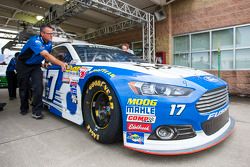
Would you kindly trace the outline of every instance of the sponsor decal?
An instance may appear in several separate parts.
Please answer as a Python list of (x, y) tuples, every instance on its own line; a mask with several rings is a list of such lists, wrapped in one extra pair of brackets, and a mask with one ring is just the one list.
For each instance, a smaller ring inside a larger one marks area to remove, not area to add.
[(62, 81), (64, 83), (69, 83), (70, 81), (70, 79), (68, 78), (64, 78), (63, 76)]
[(126, 137), (128, 143), (140, 144), (144, 144), (144, 133), (136, 132), (127, 132)]
[(99, 138), (100, 136), (93, 131), (90, 126), (91, 125), (87, 125), (86, 128), (89, 133), (94, 139), (99, 140)]
[(78, 103), (77, 96), (74, 94), (72, 94), (71, 97), (72, 103), (78, 104), (76, 103)]
[(82, 79), (85, 77), (88, 71), (88, 68), (84, 67), (81, 67), (79, 70), (79, 77)]
[(148, 123), (155, 123), (156, 117), (154, 116), (140, 115), (127, 115), (127, 122), (133, 122)]
[(145, 106), (150, 106), (154, 107), (157, 106), (157, 100), (143, 99), (129, 98), (127, 102), (128, 105), (132, 105)]
[(71, 87), (70, 90), (71, 94), (77, 94), (77, 89), (75, 87)]
[(77, 96), (77, 87), (78, 81), (76, 80), (71, 80), (70, 85), (71, 100), (73, 104), (74, 103), (77, 104), (78, 103)]
[(100, 72), (104, 73), (108, 75), (112, 78), (116, 76), (116, 75), (106, 69), (96, 69), (90, 72)]
[(150, 107), (134, 106), (126, 106), (126, 114), (130, 114), (143, 115), (155, 115), (155, 107)]
[(78, 83), (78, 81), (76, 81), (72, 80), (70, 83), (71, 88), (72, 87), (76, 87)]
[[(71, 66), (73, 65), (69, 66), (68, 67), (64, 73), (63, 78), (67, 78), (76, 77), (82, 79), (85, 77), (88, 72), (89, 71), (93, 68), (92, 67), (76, 66)], [(64, 80), (67, 81), (67, 79)]]
[[(103, 87), (104, 90), (107, 95), (111, 94), (110, 93), (110, 91), (106, 83), (105, 82), (100, 80), (97, 80), (93, 82), (89, 85), (88, 89), (91, 90), (93, 89), (91, 88), (98, 86), (99, 87)], [(111, 98), (111, 99), (108, 100), (111, 100), (112, 98), (112, 97), (108, 97)]]
[(69, 83), (70, 82), (70, 78), (68, 77), (70, 77), (68, 72), (64, 72), (62, 78), (62, 82), (65, 83)]
[(66, 72), (78, 72), (81, 67), (79, 66), (73, 66), (71, 65), (67, 67)]
[(152, 125), (150, 124), (136, 123), (127, 123), (127, 131), (131, 131), (144, 132), (152, 132)]

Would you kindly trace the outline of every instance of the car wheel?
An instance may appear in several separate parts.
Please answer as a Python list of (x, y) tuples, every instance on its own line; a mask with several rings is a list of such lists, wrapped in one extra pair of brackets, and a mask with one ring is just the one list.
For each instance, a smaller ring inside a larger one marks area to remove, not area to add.
[(84, 104), (84, 109), (83, 111), (85, 123), (86, 128), (90, 135), (97, 141), (101, 143), (113, 143), (120, 139), (122, 134), (122, 126), (121, 111), (119, 103), (115, 94), (110, 85), (105, 81), (101, 79), (95, 79), (89, 83), (86, 91), (83, 104)]

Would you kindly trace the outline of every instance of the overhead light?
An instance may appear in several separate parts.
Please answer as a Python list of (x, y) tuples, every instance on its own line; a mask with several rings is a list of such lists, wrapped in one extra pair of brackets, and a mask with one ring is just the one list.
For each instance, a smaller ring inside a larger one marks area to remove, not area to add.
[(35, 17), (37, 18), (36, 19), (39, 21), (43, 19), (44, 17), (39, 15)]

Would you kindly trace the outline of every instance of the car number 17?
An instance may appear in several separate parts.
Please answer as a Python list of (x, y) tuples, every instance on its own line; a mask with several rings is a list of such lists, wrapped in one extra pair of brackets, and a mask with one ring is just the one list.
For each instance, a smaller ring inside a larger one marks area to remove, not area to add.
[(181, 104), (172, 104), (171, 106), (171, 110), (169, 114), (170, 116), (174, 116), (174, 115), (178, 116), (181, 115), (184, 110), (186, 106), (187, 105)]

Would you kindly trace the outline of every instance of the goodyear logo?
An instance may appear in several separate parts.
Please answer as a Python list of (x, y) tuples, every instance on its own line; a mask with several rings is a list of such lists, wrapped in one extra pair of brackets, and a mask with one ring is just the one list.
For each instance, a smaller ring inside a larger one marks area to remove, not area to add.
[(106, 69), (96, 69), (91, 72), (100, 72), (104, 73), (108, 75), (112, 78), (116, 76), (116, 75)]
[(99, 140), (100, 137), (99, 134), (95, 133), (91, 128), (90, 125), (87, 125), (86, 128), (87, 130), (94, 139)]
[(150, 106), (155, 107), (157, 104), (157, 100), (144, 99), (130, 98), (129, 98), (127, 102), (128, 105), (132, 105), (143, 106)]

